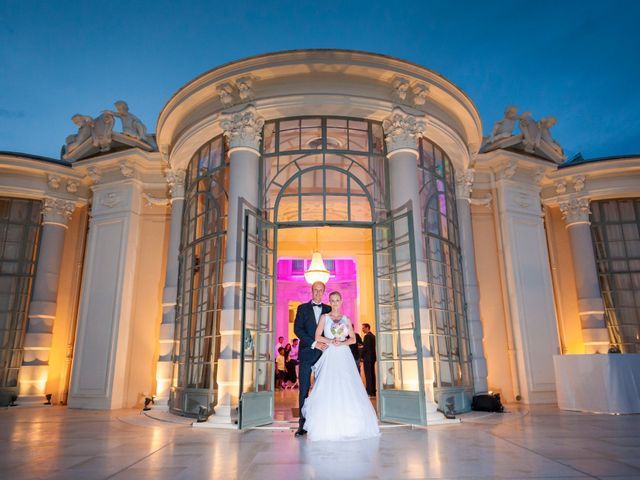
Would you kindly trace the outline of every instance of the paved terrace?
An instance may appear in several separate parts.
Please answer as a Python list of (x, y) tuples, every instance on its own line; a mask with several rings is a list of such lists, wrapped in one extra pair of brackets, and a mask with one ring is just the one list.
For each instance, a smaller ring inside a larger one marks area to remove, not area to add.
[[(195, 429), (184, 419), (157, 411), (151, 418), (137, 410), (101, 411), (81, 411), (58, 407), (27, 408), (17, 407), (0, 410), (0, 479), (172, 479), (278, 479), (282, 480), (340, 478), (376, 479), (461, 478), (569, 478), (573, 479), (594, 478), (640, 479), (640, 416), (611, 416), (564, 412), (548, 405), (527, 410), (511, 407), (511, 413), (497, 414), (473, 413), (462, 415), (462, 423), (427, 428), (385, 427), (380, 439), (366, 442), (314, 443), (294, 438), (292, 431), (281, 429), (258, 429), (240, 433), (234, 430)], [(277, 425), (288, 427), (286, 421)]]

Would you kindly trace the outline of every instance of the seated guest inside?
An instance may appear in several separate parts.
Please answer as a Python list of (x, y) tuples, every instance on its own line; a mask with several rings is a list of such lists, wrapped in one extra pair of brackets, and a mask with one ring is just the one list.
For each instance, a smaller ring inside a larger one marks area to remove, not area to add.
[(275, 387), (276, 389), (280, 388), (284, 388), (284, 382), (286, 379), (285, 355), (285, 351), (284, 347), (279, 347), (278, 351), (278, 355), (276, 358), (276, 364)]

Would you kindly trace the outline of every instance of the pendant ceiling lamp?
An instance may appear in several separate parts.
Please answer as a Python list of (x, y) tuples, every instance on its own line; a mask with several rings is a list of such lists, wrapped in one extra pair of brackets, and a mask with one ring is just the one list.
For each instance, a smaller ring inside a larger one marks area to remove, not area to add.
[(318, 249), (318, 229), (315, 230), (316, 238), (316, 248), (312, 255), (311, 263), (305, 272), (304, 275), (306, 282), (311, 285), (316, 282), (321, 282), (325, 285), (330, 277), (330, 273), (325, 266), (320, 252)]

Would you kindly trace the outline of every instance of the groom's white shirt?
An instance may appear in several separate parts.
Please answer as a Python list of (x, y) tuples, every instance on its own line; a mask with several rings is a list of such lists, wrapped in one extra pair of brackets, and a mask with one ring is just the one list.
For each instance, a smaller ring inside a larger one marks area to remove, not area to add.
[[(312, 306), (314, 312), (316, 324), (317, 325), (319, 321), (320, 317), (322, 313), (322, 304), (318, 305), (320, 306)], [(316, 343), (318, 342), (314, 341), (311, 345), (311, 349), (315, 349)]]

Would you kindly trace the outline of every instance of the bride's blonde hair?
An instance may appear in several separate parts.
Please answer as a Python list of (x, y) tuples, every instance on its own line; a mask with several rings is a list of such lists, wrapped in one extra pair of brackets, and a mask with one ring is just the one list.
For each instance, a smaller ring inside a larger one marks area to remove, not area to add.
[(333, 297), (331, 296), (336, 296), (340, 298), (342, 301), (342, 296), (340, 292), (338, 291), (333, 291), (329, 294), (329, 298)]

